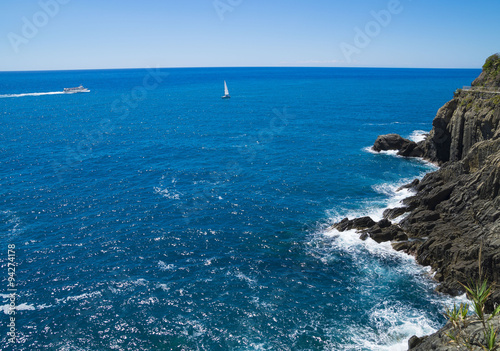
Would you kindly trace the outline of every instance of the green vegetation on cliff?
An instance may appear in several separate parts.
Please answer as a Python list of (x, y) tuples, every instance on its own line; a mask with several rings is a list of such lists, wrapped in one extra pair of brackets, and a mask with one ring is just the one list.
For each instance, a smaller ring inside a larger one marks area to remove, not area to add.
[(500, 53), (497, 53), (487, 58), (483, 66), (483, 70), (481, 74), (472, 84), (473, 86), (477, 86), (495, 88), (500, 88)]
[(500, 53), (495, 53), (497, 54), (492, 55), (486, 59), (485, 63), (483, 66), (483, 70), (489, 71), (490, 69), (494, 69), (497, 73), (500, 68)]

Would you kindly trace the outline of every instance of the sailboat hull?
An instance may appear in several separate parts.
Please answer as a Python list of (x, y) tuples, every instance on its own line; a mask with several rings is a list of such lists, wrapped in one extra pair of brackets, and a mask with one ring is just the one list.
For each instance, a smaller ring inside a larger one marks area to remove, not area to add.
[(224, 95), (223, 97), (222, 95), (222, 99), (228, 99), (231, 97), (228, 95)]

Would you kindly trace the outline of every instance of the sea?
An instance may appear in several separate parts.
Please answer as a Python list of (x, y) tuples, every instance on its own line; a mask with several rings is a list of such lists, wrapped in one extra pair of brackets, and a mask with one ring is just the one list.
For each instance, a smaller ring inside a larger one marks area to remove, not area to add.
[[(0, 72), (0, 349), (10, 350), (406, 350), (408, 337), (430, 334), (445, 324), (444, 309), (462, 299), (436, 293), (431, 268), (418, 265), (413, 257), (393, 250), (390, 244), (361, 239), (354, 231), (338, 232), (330, 227), (340, 219), (368, 215), (379, 221), (385, 208), (397, 206), (412, 193), (399, 187), (437, 168), (423, 160), (401, 158), (390, 152), (376, 154), (369, 149), (379, 134), (396, 133), (416, 141), (424, 139), (439, 108), (481, 72), (475, 69), (297, 68), (151, 68), (140, 69), (18, 72)], [(62, 89), (82, 85), (89, 91), (65, 94)], [(221, 99), (225, 80), (232, 98)]]

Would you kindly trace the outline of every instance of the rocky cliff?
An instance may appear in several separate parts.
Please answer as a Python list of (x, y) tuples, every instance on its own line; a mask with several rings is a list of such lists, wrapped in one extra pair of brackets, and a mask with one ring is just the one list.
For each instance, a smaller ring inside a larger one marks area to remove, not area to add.
[[(452, 324), (450, 322), (433, 335), (420, 338), (415, 336), (410, 339), (408, 343), (410, 351), (446, 351), (467, 350), (463, 345), (459, 347), (456, 342), (450, 343), (450, 339), (447, 334), (454, 332)], [(463, 333), (470, 338), (470, 347), (468, 350), (475, 350), (482, 351), (485, 349), (480, 346), (483, 345), (488, 345), (484, 338), (483, 327), (480, 321), (472, 321), (463, 328)], [(500, 319), (497, 318), (490, 321), (490, 325), (496, 330), (500, 330)]]
[[(415, 255), (418, 262), (424, 265), (430, 265), (436, 273), (435, 277), (440, 283), (438, 290), (451, 294), (463, 293), (462, 284), (479, 278), (479, 263), (486, 278), (495, 285), (488, 303), (489, 309), (500, 302), (500, 55), (496, 54), (487, 59), (480, 76), (475, 80), (470, 88), (457, 90), (452, 100), (448, 102), (438, 111), (433, 123), (433, 127), (426, 140), (417, 144), (393, 134), (378, 137), (373, 147), (375, 151), (391, 149), (398, 150), (399, 155), (421, 157), (442, 166), (438, 171), (427, 174), (420, 182), (416, 181), (409, 185), (416, 191), (415, 195), (405, 200), (402, 207), (385, 211), (383, 221), (373, 224), (365, 218), (361, 227), (354, 221), (345, 220), (334, 226), (339, 230), (350, 227), (359, 229), (361, 237), (371, 236), (376, 241), (392, 241), (394, 248)], [(416, 346), (415, 350), (425, 350), (424, 346)], [(440, 344), (431, 338), (426, 342)]]
[(474, 81), (472, 87), (465, 90), (461, 89), (457, 90), (453, 99), (444, 105), (438, 112), (433, 122), (433, 128), (428, 138), (418, 146), (422, 149), (422, 156), (427, 159), (440, 164), (450, 161), (458, 161), (466, 157), (476, 143), (488, 140), (500, 138), (499, 124), (500, 120), (500, 57), (494, 56), (498, 58), (496, 63), (484, 67), (491, 67), (488, 69), (484, 69), (480, 76)]

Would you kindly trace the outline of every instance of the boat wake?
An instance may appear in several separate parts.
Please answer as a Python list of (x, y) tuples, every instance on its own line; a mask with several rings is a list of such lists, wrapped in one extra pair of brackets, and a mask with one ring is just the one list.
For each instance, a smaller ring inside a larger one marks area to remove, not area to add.
[[(56, 92), (45, 92), (33, 93), (13, 94), (0, 94), (0, 98), (14, 98), (18, 97), (35, 96), (53, 95), (66, 94), (73, 94), (77, 92), (75, 92), (74, 92), (54, 91)], [(85, 90), (87, 91), (78, 91), (81, 92), (90, 92), (90, 90)]]

